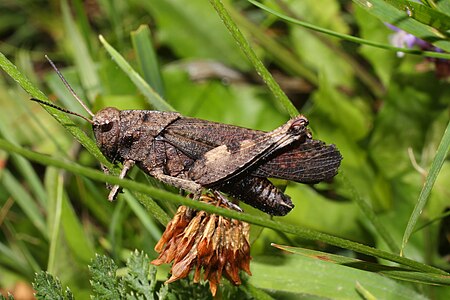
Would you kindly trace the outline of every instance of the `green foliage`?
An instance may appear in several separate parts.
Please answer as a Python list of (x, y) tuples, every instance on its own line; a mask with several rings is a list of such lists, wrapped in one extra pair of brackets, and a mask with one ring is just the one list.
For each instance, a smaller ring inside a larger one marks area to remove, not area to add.
[[(128, 259), (126, 265), (126, 274), (123, 276), (118, 275), (118, 267), (112, 259), (102, 255), (96, 255), (89, 267), (91, 277), (90, 281), (92, 289), (91, 299), (123, 299), (132, 300), (175, 299), (212, 299), (211, 295), (207, 286), (197, 284), (193, 286), (191, 280), (181, 280), (171, 285), (157, 285), (156, 271), (156, 267), (150, 264), (148, 256), (142, 252), (135, 250)], [(63, 291), (60, 280), (47, 272), (42, 271), (36, 275), (33, 286), (36, 291), (36, 298), (40, 300), (43, 299), (57, 299), (68, 300), (75, 299), (72, 293), (68, 287)], [(245, 293), (239, 292), (238, 289), (230, 287), (226, 293), (226, 298), (233, 298), (246, 299)], [(120, 273), (125, 272), (121, 269)], [(10, 299), (14, 299), (11, 295)]]
[(42, 271), (37, 273), (34, 281), (33, 286), (36, 291), (36, 298), (42, 300), (60, 299), (65, 300), (73, 300), (74, 297), (70, 289), (67, 287), (63, 291), (60, 280), (56, 278), (47, 272)]
[[(127, 267), (130, 269), (124, 279), (125, 282), (132, 290), (137, 291), (131, 295), (136, 299), (143, 298), (148, 300), (153, 298), (153, 291), (155, 290), (156, 282), (156, 267), (152, 266), (151, 269), (147, 256), (144, 256), (142, 251), (140, 255), (137, 251), (127, 260)], [(150, 276), (150, 285), (147, 279)]]
[(128, 259), (126, 265), (127, 271), (126, 276), (118, 277), (117, 273), (118, 267), (112, 259), (102, 255), (97, 255), (91, 264), (89, 268), (91, 275), (91, 285), (93, 290), (93, 294), (92, 298), (97, 299), (145, 299), (147, 300), (154, 299), (156, 283), (156, 266), (151, 266), (147, 255), (136, 250)]
[(92, 278), (91, 283), (94, 294), (96, 299), (126, 299), (126, 292), (124, 282), (116, 277), (116, 272), (118, 268), (112, 259), (102, 255), (97, 255), (92, 264), (89, 268)]
[[(89, 267), (91, 275), (91, 283), (93, 292), (92, 299), (154, 299), (156, 280), (156, 267), (150, 267), (148, 256), (141, 252), (136, 251), (130, 257), (127, 262), (127, 274), (123, 277), (118, 277), (116, 273), (118, 268), (113, 260), (103, 255), (97, 255)], [(47, 272), (41, 272), (36, 275), (33, 286), (36, 291), (36, 299), (60, 299), (69, 300), (74, 298), (69, 288), (64, 291), (61, 286), (60, 280), (56, 278)], [(165, 290), (165, 295), (169, 292)]]
[[(437, 64), (450, 58), (449, 53), (416, 48), (410, 49), (396, 48), (388, 42), (394, 33), (382, 23), (387, 22), (446, 51), (450, 50), (448, 33), (450, 14), (449, 1), (362, 0), (290, 1), (212, 1), (191, 0), (131, 1), (59, 1), (26, 0), (22, 1), (0, 1), (0, 66), (5, 71), (0, 76), (0, 288), (12, 289), (16, 282), (31, 282), (36, 272), (35, 286), (38, 297), (87, 299), (91, 294), (100, 299), (211, 299), (207, 284), (195, 284), (189, 279), (165, 285), (167, 269), (150, 267), (148, 261), (156, 256), (153, 248), (178, 204), (252, 222), (252, 277), (243, 279), (244, 283), (239, 289), (224, 281), (218, 291), (223, 299), (310, 298), (319, 297), (348, 299), (373, 298), (446, 299), (450, 298), (447, 229), (450, 173), (449, 152), (449, 79), (436, 79)], [(244, 205), (245, 213), (239, 214), (188, 200), (135, 169), (126, 181), (117, 178), (120, 167), (108, 162), (95, 145), (90, 130), (83, 121), (28, 101), (30, 96), (53, 101), (71, 110), (85, 114), (45, 61), (44, 53), (54, 60), (79, 96), (95, 111), (107, 106), (115, 106), (121, 109), (148, 109), (177, 110), (183, 115), (270, 131), (299, 111), (308, 117), (314, 137), (336, 145), (344, 157), (340, 172), (333, 181), (312, 186), (289, 183), (285, 189), (297, 207), (287, 216), (273, 219)], [(122, 185), (125, 191), (115, 203), (107, 203), (104, 182)], [(111, 176), (101, 174), (99, 162), (111, 168)], [(129, 249), (141, 249), (129, 257)], [(293, 246), (270, 247), (271, 243)], [(293, 253), (284, 256), (280, 249)], [(87, 268), (95, 253), (99, 253)]]

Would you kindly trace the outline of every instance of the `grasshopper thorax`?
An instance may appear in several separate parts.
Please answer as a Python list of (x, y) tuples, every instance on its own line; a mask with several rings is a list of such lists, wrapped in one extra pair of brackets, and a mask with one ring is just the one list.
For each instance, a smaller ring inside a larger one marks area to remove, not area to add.
[(120, 132), (120, 112), (118, 109), (111, 107), (107, 107), (97, 112), (93, 118), (93, 129), (97, 145), (100, 149), (103, 154), (108, 158), (113, 161), (117, 157), (117, 153), (119, 144)]

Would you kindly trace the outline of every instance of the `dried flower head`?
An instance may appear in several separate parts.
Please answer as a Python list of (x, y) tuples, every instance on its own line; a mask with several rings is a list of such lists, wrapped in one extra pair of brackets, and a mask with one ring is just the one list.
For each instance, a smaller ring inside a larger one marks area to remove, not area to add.
[[(209, 281), (211, 293), (215, 296), (222, 274), (235, 285), (242, 284), (238, 273), (241, 269), (251, 275), (249, 264), (250, 264), (249, 224), (244, 222), (201, 211), (197, 211), (181, 205), (174, 217), (167, 226), (155, 249), (159, 254), (158, 258), (151, 262), (155, 265), (173, 262), (171, 271), (172, 275), (165, 283), (169, 283), (185, 277), (194, 269), (194, 282), (199, 282), (203, 270), (203, 279)], [(200, 201), (228, 208), (220, 199), (202, 194)]]

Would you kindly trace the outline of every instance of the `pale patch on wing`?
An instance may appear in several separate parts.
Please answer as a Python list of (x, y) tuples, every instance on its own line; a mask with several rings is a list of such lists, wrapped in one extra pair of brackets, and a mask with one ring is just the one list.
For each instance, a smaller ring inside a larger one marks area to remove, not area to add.
[(221, 145), (207, 152), (204, 156), (204, 158), (206, 162), (207, 163), (215, 161), (219, 159), (223, 159), (225, 155), (226, 156), (230, 158), (231, 154), (226, 145)]

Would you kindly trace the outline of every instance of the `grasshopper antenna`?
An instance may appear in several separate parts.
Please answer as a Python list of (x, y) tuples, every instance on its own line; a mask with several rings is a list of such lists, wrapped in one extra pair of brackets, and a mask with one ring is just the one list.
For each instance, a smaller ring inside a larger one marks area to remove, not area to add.
[[(46, 55), (45, 56), (45, 57), (56, 72), (66, 87), (74, 97), (88, 113), (89, 114), (93, 117), (94, 117), (94, 115), (90, 109), (86, 106), (84, 102), (80, 99), (72, 88), (62, 74), (55, 65), (50, 58)], [(35, 101), (40, 99), (38, 99), (31, 100), (42, 103), (60, 110), (69, 113), (76, 115), (78, 115), (74, 113), (66, 110), (53, 105), (54, 104), (50, 105), (49, 103), (41, 101)], [(81, 115), (78, 116), (82, 117)]]
[(71, 114), (82, 118), (92, 124), (94, 124), (95, 123), (91, 120), (80, 114), (70, 111), (66, 109), (45, 101), (35, 98), (30, 98), (31, 101), (34, 101), (43, 104), (61, 111), (65, 113)]

